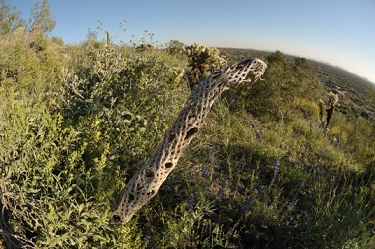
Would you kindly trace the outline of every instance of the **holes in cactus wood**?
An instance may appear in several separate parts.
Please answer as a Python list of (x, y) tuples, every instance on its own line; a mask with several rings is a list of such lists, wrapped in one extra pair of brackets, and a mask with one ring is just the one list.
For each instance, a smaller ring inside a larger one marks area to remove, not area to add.
[(174, 139), (176, 135), (174, 131), (170, 131), (169, 133), (168, 140), (168, 144)]
[(190, 107), (194, 105), (194, 101), (195, 102), (193, 97), (190, 97), (187, 101), (186, 103), (187, 107)]
[(188, 118), (188, 122), (190, 123), (194, 123), (197, 119), (195, 115), (189, 115)]
[(152, 180), (155, 176), (155, 174), (153, 170), (151, 169), (145, 169), (144, 171), (144, 175), (147, 182), (148, 181)]
[(198, 128), (197, 127), (193, 127), (188, 130), (186, 135), (185, 140), (187, 140), (192, 136), (198, 132)]
[(143, 187), (144, 187), (142, 183), (137, 183), (137, 190), (143, 189)]
[(115, 223), (121, 223), (122, 219), (121, 218), (119, 215), (114, 215), (113, 214), (112, 219)]
[(169, 162), (165, 164), (165, 168), (169, 169), (170, 168), (173, 166), (173, 163)]

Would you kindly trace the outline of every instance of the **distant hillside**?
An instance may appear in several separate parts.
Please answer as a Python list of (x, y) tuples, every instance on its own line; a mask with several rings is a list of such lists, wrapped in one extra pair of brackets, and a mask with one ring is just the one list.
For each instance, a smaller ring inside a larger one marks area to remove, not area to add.
[[(367, 105), (366, 101), (369, 95), (369, 88), (372, 87), (375, 91), (375, 85), (365, 78), (349, 72), (339, 67), (330, 65), (326, 63), (313, 60), (307, 59), (314, 67), (314, 71), (318, 78), (321, 85), (325, 88), (327, 92), (332, 92), (340, 96), (340, 106), (339, 111), (347, 115), (355, 117), (361, 116), (370, 120), (375, 121), (375, 104)], [(226, 48), (218, 48), (223, 56), (230, 62), (239, 60), (246, 57), (256, 57), (264, 60), (269, 55), (273, 52), (248, 49)], [(296, 56), (286, 55), (288, 61), (292, 64)]]
[(351, 112), (355, 115), (360, 115), (364, 117), (373, 119), (373, 114), (375, 110), (375, 105), (367, 105), (366, 101), (369, 95), (369, 90), (371, 86), (374, 90), (375, 87), (370, 81), (340, 68), (311, 60), (310, 62), (314, 65), (316, 74), (321, 82), (328, 90), (340, 95), (343, 99), (340, 111), (346, 114)]

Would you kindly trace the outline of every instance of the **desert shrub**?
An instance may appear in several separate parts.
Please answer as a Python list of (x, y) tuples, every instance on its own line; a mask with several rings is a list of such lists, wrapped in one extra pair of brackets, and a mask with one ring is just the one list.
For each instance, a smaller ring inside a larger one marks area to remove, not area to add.
[(116, 50), (109, 48), (101, 48), (89, 47), (86, 53), (87, 58), (81, 68), (77, 71), (66, 75), (66, 84), (64, 90), (62, 102), (65, 118), (70, 119), (84, 134), (89, 140), (86, 156), (90, 158), (95, 155), (98, 144), (110, 144), (110, 162), (116, 167), (133, 172), (143, 164), (161, 138), (166, 127), (173, 119), (183, 102), (183, 96), (187, 91), (186, 87), (179, 82), (178, 73), (181, 67), (178, 60), (173, 59), (173, 56), (161, 51), (151, 51), (147, 53), (138, 53), (133, 50)]
[(134, 170), (146, 159), (151, 147), (160, 139), (167, 123), (183, 103), (180, 99), (184, 94), (184, 88), (180, 84), (179, 72), (185, 63), (169, 54), (147, 53), (138, 54), (130, 50), (117, 51), (103, 47), (98, 48), (85, 46), (86, 51), (73, 50), (78, 54), (85, 55), (80, 65), (67, 64), (64, 77), (54, 74), (54, 79), (63, 81), (65, 85), (61, 88), (61, 84), (49, 88), (48, 82), (52, 76), (48, 75), (47, 64), (53, 68), (53, 61), (60, 58), (48, 53), (49, 47), (42, 51), (36, 52), (25, 47), (22, 39), (5, 44), (11, 49), (2, 51), (7, 63), (2, 65), (4, 79), (0, 88), (2, 108), (1, 119), (1, 171), (2, 175), (1, 190), (2, 223), (7, 245), (11, 247), (50, 247), (69, 248), (73, 247), (86, 248), (102, 247), (119, 248), (143, 248), (134, 222), (126, 226), (110, 227), (108, 223), (111, 203), (117, 191), (123, 186), (128, 170)]
[[(116, 228), (112, 228), (107, 224), (110, 213), (110, 200), (107, 193), (102, 191), (103, 187), (111, 183), (106, 181), (106, 161), (107, 152), (103, 151), (98, 157), (85, 161), (82, 156), (87, 146), (87, 142), (83, 141), (79, 131), (70, 126), (64, 126), (63, 117), (59, 114), (51, 114), (47, 103), (34, 98), (21, 98), (9, 88), (1, 94), (4, 111), (0, 115), (1, 169), (1, 189), (2, 227), (7, 246), (11, 248), (76, 248), (110, 247), (127, 248), (131, 246), (141, 246), (139, 235), (129, 226)], [(92, 168), (86, 167), (91, 160)]]
[[(17, 92), (27, 95), (48, 91), (58, 88), (61, 84), (61, 64), (59, 58), (55, 57), (52, 51), (37, 51), (31, 48), (28, 42), (28, 35), (16, 32), (7, 37), (6, 37), (1, 40), (0, 53), (2, 59), (0, 63), (0, 85), (6, 88), (14, 85), (19, 91)], [(45, 44), (48, 42), (44, 39), (40, 37), (39, 42)]]

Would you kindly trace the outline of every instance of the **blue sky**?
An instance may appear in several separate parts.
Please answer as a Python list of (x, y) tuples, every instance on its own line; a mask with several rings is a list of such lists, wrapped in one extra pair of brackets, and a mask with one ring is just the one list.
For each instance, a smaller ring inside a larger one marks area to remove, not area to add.
[[(143, 38), (145, 29), (154, 34), (153, 41), (163, 45), (171, 40), (178, 40), (190, 46), (195, 41), (208, 46), (217, 47), (251, 48), (272, 51), (279, 50), (284, 53), (328, 62), (365, 77), (375, 83), (375, 0), (242, 0), (217, 0), (213, 1), (197, 0), (184, 1), (174, 0), (108, 0), (104, 1), (96, 0), (49, 0), (51, 12), (56, 18), (57, 24), (51, 35), (61, 37), (67, 43), (79, 43), (85, 39), (89, 28), (96, 32), (100, 20), (103, 24), (100, 38), (104, 38), (104, 31), (109, 31), (112, 37), (118, 34), (116, 41), (123, 40), (126, 44), (131, 40), (133, 35), (138, 39)], [(31, 9), (37, 0), (6, 0), (6, 3), (16, 7), (21, 12), (24, 19), (28, 19)], [(123, 32), (119, 26), (124, 19), (128, 22), (122, 26), (127, 30)]]

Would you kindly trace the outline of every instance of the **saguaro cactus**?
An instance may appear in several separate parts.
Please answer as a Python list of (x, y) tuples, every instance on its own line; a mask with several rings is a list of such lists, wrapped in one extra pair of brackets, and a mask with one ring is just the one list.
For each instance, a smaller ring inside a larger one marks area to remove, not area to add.
[(110, 33), (108, 31), (104, 32), (106, 33), (107, 41), (107, 47), (110, 48), (111, 48), (112, 45), (110, 37)]
[(161, 185), (175, 166), (186, 148), (202, 126), (205, 119), (214, 102), (222, 92), (232, 87), (236, 87), (242, 84), (258, 80), (263, 74), (267, 66), (264, 62), (258, 59), (245, 59), (240, 62), (234, 64), (224, 69), (214, 72), (205, 80), (200, 82), (193, 90), (179, 114), (176, 121), (169, 127), (165, 133), (164, 138), (153, 155), (150, 161), (145, 164), (118, 195), (113, 211), (112, 218), (112, 222), (117, 223), (127, 223), (138, 210), (156, 195)]

